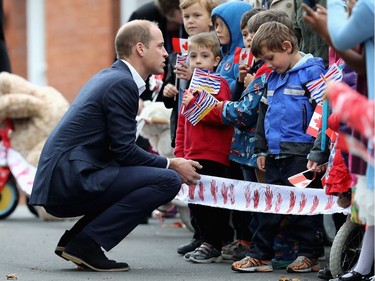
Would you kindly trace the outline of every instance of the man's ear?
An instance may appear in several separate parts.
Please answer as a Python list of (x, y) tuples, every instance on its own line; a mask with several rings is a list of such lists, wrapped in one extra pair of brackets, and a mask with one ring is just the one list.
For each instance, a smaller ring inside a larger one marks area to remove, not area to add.
[(144, 54), (144, 49), (145, 47), (143, 43), (139, 42), (135, 45), (135, 49), (138, 55), (139, 54), (141, 56), (145, 55)]
[(293, 51), (293, 47), (290, 41), (284, 41), (282, 44), (282, 46), (283, 50), (284, 50), (288, 53), (292, 53)]
[(219, 57), (218, 55), (214, 60), (214, 67), (216, 67), (219, 63), (221, 59), (220, 55)]

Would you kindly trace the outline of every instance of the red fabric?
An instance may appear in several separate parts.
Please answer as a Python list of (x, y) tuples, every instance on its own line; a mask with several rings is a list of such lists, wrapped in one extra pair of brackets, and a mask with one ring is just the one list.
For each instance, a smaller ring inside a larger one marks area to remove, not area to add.
[(371, 139), (374, 135), (374, 101), (369, 100), (365, 97), (356, 91), (351, 88), (346, 84), (341, 82), (342, 83), (335, 83), (329, 84), (327, 88), (328, 96), (330, 102), (335, 112), (340, 118), (344, 122), (345, 122), (352, 128), (364, 135), (366, 137)]
[[(216, 107), (211, 112), (204, 117), (199, 123), (194, 126), (180, 113), (178, 119), (178, 125), (176, 135), (176, 145), (174, 151), (175, 157), (183, 157), (187, 159), (201, 159), (214, 161), (225, 165), (229, 165), (229, 153), (233, 130), (233, 126), (226, 126), (222, 124), (221, 113)], [(224, 78), (222, 78), (220, 92), (214, 97), (221, 101), (225, 101), (230, 99), (230, 89), (228, 84)]]
[(325, 182), (326, 188), (326, 194), (333, 195), (342, 192), (347, 192), (351, 188), (352, 184), (352, 178), (347, 167), (344, 162), (340, 148), (336, 148), (332, 167), (329, 171), (328, 177)]
[(266, 63), (265, 65), (264, 63), (257, 71), (255, 74), (254, 79), (255, 79), (260, 76), (264, 74), (265, 73), (267, 73), (267, 77), (272, 71), (272, 68), (267, 67)]

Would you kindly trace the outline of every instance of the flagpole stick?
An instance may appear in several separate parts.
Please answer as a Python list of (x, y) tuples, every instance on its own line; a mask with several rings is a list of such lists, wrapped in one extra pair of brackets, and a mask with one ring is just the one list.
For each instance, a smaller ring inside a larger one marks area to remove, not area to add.
[[(328, 101), (326, 100), (323, 101), (322, 114), (322, 126), (321, 145), (321, 151), (325, 151), (326, 143), (326, 131), (328, 127)], [(324, 75), (321, 75), (321, 77), (325, 84), (327, 85), (327, 80)]]
[[(175, 86), (177, 90), (178, 92), (179, 90), (178, 83), (179, 85), (178, 81), (177, 74), (175, 77)], [(174, 96), (174, 101), (176, 101), (177, 97), (177, 95)]]

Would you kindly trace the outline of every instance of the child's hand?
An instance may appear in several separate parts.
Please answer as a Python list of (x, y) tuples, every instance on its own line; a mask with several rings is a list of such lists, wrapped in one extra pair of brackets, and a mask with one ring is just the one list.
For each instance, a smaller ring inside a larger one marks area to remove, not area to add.
[(192, 71), (189, 66), (185, 63), (179, 63), (181, 64), (177, 64), (175, 67), (174, 73), (176, 74), (177, 78), (186, 80), (189, 81), (192, 75)]
[(257, 165), (259, 170), (264, 172), (265, 171), (266, 157), (267, 156), (258, 156), (257, 159)]
[(247, 73), (246, 77), (245, 75), (244, 83), (245, 89), (254, 79), (254, 75)]
[(186, 90), (182, 99), (182, 104), (185, 106), (187, 106), (194, 97), (193, 93), (189, 90)]
[(248, 74), (248, 69), (249, 71), (250, 67), (244, 64), (241, 64), (239, 67), (239, 74), (238, 81), (240, 82), (244, 82), (244, 80), (247, 74)]
[(175, 97), (178, 93), (178, 92), (177, 88), (173, 85), (172, 84), (168, 84), (164, 87), (163, 92), (163, 96), (166, 97), (171, 98)]

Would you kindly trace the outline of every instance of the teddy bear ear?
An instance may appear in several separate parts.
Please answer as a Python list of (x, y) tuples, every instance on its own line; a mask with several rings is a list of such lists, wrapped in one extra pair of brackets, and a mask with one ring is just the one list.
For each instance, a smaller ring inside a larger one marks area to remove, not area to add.
[(0, 75), (0, 95), (4, 94), (19, 93), (23, 93), (27, 94), (32, 93), (36, 86), (31, 83), (22, 77), (18, 75), (9, 73), (7, 72), (1, 72)]

